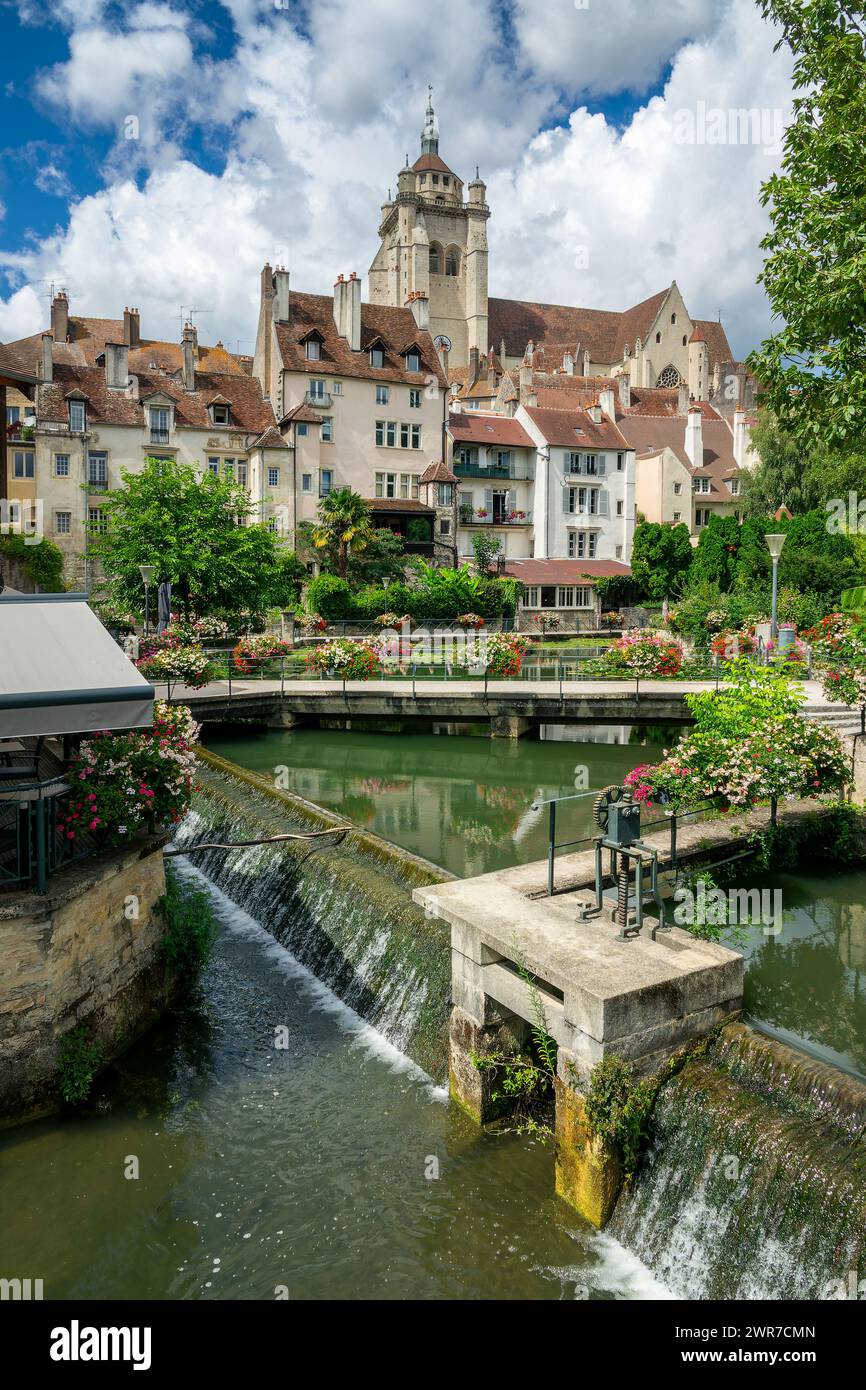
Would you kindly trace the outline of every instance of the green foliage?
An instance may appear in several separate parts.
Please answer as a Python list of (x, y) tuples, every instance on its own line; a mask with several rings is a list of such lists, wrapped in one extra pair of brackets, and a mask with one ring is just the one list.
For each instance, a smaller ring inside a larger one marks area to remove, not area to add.
[(162, 913), (165, 924), (163, 943), (167, 960), (182, 975), (195, 975), (205, 966), (210, 958), (216, 934), (216, 925), (209, 901), (204, 892), (183, 884), (169, 867), (166, 872), (166, 891), (158, 905)]
[(736, 571), (736, 560), (740, 542), (740, 526), (734, 516), (720, 516), (712, 514), (706, 526), (702, 528), (697, 548), (694, 552), (689, 578), (690, 586), (711, 583), (727, 593), (732, 587)]
[(91, 538), (92, 553), (102, 562), (114, 599), (139, 608), (142, 602), (141, 564), (156, 565), (156, 582), (169, 581), (184, 615), (259, 613), (271, 606), (273, 586), (283, 582), (277, 538), (264, 523), (237, 524), (254, 515), (246, 490), (228, 476), (200, 475), (194, 467), (173, 460), (147, 459), (141, 473), (122, 471), (123, 485), (102, 503), (107, 519), (107, 534)]
[(321, 574), (309, 583), (306, 593), (306, 602), (308, 610), (319, 615), (329, 621), (347, 619), (353, 616), (353, 602), (351, 590), (348, 581), (333, 574)]
[(532, 1017), (530, 1028), (532, 1047), (523, 1053), (495, 1050), (482, 1054), (470, 1054), (472, 1063), (479, 1070), (491, 1075), (495, 1084), (490, 1096), (491, 1102), (510, 1115), (513, 1129), (545, 1139), (552, 1133), (549, 1114), (557, 1068), (557, 1045), (549, 1033), (545, 1012), (537, 983), (519, 952), (515, 949), (514, 957), (518, 972), (528, 990)]
[(407, 540), (414, 542), (429, 542), (432, 538), (430, 523), (429, 519), (422, 517), (410, 519), (407, 526)]
[(317, 551), (324, 552), (327, 557), (327, 568), (343, 579), (347, 579), (350, 553), (359, 554), (367, 548), (372, 538), (371, 510), (369, 504), (349, 487), (333, 490), (319, 500), (316, 522), (312, 529), (312, 542)]
[(84, 1026), (79, 1026), (62, 1036), (58, 1049), (58, 1085), (65, 1102), (75, 1105), (82, 1103), (90, 1093), (95, 1075), (104, 1062), (104, 1054), (100, 1043), (90, 1040)]
[(866, 67), (862, 7), (835, 0), (758, 0), (763, 16), (781, 26), (779, 45), (785, 44), (794, 56), (794, 116), (784, 135), (782, 169), (762, 186), (762, 202), (769, 207), (773, 226), (761, 243), (766, 253), (761, 279), (780, 327), (750, 359), (767, 401), (790, 434), (804, 443), (846, 444), (866, 436), (866, 257), (863, 235), (866, 177), (862, 151), (866, 142)]
[(671, 525), (644, 522), (635, 529), (631, 563), (633, 580), (643, 595), (656, 602), (678, 595), (684, 586), (693, 558), (688, 527), (683, 524)]
[(718, 692), (704, 691), (685, 695), (686, 702), (694, 718), (698, 733), (715, 734), (736, 739), (748, 737), (768, 722), (784, 720), (796, 714), (804, 700), (802, 690), (794, 685), (783, 668), (772, 666), (756, 666), (744, 656), (725, 664), (725, 683)]
[(633, 1173), (637, 1167), (657, 1089), (650, 1082), (637, 1082), (630, 1064), (620, 1056), (612, 1053), (607, 1055), (593, 1070), (585, 1097), (585, 1107), (592, 1134), (609, 1144), (619, 1153), (625, 1173)]
[(864, 578), (851, 538), (846, 534), (835, 534), (827, 530), (827, 511), (817, 509), (797, 516), (787, 523), (785, 544), (779, 562), (780, 582), (801, 590), (809, 589), (820, 595), (835, 607), (838, 603), (841, 590), (859, 584)]
[(36, 544), (28, 544), (25, 536), (14, 534), (0, 537), (0, 568), (4, 559), (19, 563), (27, 577), (35, 588), (47, 593), (65, 592), (65, 586), (62, 579), (63, 561), (62, 551), (52, 542), (44, 538)]
[(502, 548), (500, 539), (494, 535), (479, 531), (474, 534), (472, 541), (475, 564), (480, 575), (486, 575), (493, 570)]

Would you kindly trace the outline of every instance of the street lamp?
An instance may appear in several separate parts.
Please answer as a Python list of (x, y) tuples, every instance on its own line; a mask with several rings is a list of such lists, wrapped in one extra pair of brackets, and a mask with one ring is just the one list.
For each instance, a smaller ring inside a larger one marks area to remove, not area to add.
[(776, 643), (778, 635), (777, 610), (778, 584), (778, 564), (782, 549), (786, 538), (784, 533), (767, 534), (765, 538), (772, 560), (772, 596), (771, 619), (771, 640)]
[(140, 565), (139, 570), (144, 584), (145, 594), (144, 635), (147, 636), (149, 632), (149, 588), (154, 579), (156, 572), (156, 567), (153, 565)]

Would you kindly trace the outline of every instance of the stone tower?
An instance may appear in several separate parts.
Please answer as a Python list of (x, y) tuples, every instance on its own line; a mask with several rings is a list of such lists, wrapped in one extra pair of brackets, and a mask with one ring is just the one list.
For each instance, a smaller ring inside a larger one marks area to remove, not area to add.
[(451, 364), (468, 364), (470, 348), (485, 354), (488, 347), (488, 263), (486, 186), (476, 172), (464, 202), (462, 181), (439, 156), (438, 126), (430, 92), (419, 157), (411, 167), (408, 161), (397, 177), (397, 197), (381, 206), (380, 246), (368, 273), (370, 302), (404, 307), (412, 299), (418, 317), (419, 299), (429, 300), (429, 329), (434, 338), (448, 338), (447, 350)]

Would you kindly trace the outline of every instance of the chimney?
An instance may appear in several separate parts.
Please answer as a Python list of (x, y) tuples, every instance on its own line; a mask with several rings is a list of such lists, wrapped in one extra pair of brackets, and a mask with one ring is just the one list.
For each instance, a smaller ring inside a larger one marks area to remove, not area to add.
[(733, 456), (737, 467), (742, 468), (746, 466), (745, 458), (746, 450), (746, 438), (745, 411), (738, 409), (734, 412), (733, 421)]
[(69, 335), (69, 313), (68, 298), (65, 291), (61, 290), (55, 294), (51, 308), (51, 329), (56, 343), (65, 343)]
[(689, 393), (687, 384), (681, 380), (678, 387), (677, 414), (685, 416), (689, 407)]
[(333, 303), (333, 318), (338, 335), (343, 338), (347, 337), (347, 327), (346, 323), (347, 315), (348, 286), (342, 273), (334, 284)]
[(139, 309), (126, 307), (124, 311), (124, 341), (127, 346), (134, 349), (139, 347), (141, 342), (140, 333), (140, 316)]
[(693, 404), (688, 411), (685, 435), (685, 451), (693, 467), (703, 467), (702, 414), (701, 409)]
[(127, 387), (129, 375), (128, 364), (129, 347), (126, 343), (120, 344), (105, 342), (105, 367), (106, 383), (109, 388), (123, 389)]
[(40, 380), (45, 383), (50, 383), (53, 379), (53, 346), (54, 340), (52, 332), (46, 332), (41, 335), (41, 351)]
[(354, 270), (350, 275), (347, 287), (347, 340), (351, 351), (360, 351), (361, 347), (361, 281)]
[(186, 391), (193, 391), (195, 387), (195, 371), (197, 355), (197, 334), (193, 325), (189, 322), (184, 325), (181, 344), (182, 354), (182, 374), (183, 386)]
[(602, 420), (602, 410), (598, 400), (597, 400), (588, 407), (587, 413), (594, 424), (600, 424)]
[(273, 314), (274, 320), (284, 323), (289, 323), (289, 301), (290, 275), (288, 270), (281, 266), (277, 266), (274, 271), (273, 280), (274, 289)]
[(472, 385), (478, 380), (480, 369), (480, 352), (477, 346), (470, 347), (470, 371), (468, 380), (468, 384)]
[(429, 331), (429, 297), (420, 291), (411, 292), (407, 305), (411, 310), (417, 327), (423, 331)]
[(624, 411), (630, 409), (631, 404), (630, 381), (630, 375), (625, 373), (620, 373), (617, 378), (618, 391), (620, 407)]
[(605, 415), (615, 422), (615, 399), (613, 385), (603, 387), (599, 394), (599, 401), (601, 408)]

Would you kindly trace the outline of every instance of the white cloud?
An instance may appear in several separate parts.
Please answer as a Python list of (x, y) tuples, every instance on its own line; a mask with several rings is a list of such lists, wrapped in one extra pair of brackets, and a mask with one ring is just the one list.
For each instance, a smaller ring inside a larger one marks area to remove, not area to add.
[(537, 73), (557, 82), (568, 92), (608, 94), (626, 90), (643, 92), (660, 77), (672, 55), (684, 41), (709, 33), (719, 14), (718, 0), (665, 0), (665, 4), (651, 4), (644, 0), (515, 0), (515, 29), (526, 58)]
[[(745, 353), (766, 330), (766, 309), (756, 284), (764, 219), (757, 192), (775, 162), (762, 148), (682, 145), (675, 140), (674, 114), (703, 102), (721, 107), (784, 106), (791, 100), (788, 64), (751, 0), (671, 0), (651, 37), (627, 44), (631, 0), (590, 1), (608, 22), (597, 29), (591, 66), (611, 85), (643, 82), (636, 60), (618, 52), (642, 48), (647, 66), (674, 59), (666, 91), (640, 108), (621, 131), (580, 106), (563, 125), (537, 134), (560, 96), (537, 73), (552, 77), (553, 49), (523, 33), (536, 0), (517, 0), (517, 28), (525, 46), (515, 54), (502, 48), (493, 0), (444, 0), (433, 10), (387, 0), (316, 0), (307, 33), (268, 0), (230, 0), (240, 45), (224, 62), (196, 60), (176, 8), (139, 4), (115, 49), (105, 29), (90, 24), (71, 36), (71, 63), (52, 70), (54, 99), (79, 119), (116, 120), (129, 109), (132, 92), (149, 111), (171, 110), (225, 148), (225, 171), (207, 174), (166, 140), (149, 150), (150, 172), (138, 188), (118, 154), (107, 167), (107, 187), (71, 206), (67, 228), (1, 261), (21, 280), (69, 283), (75, 311), (114, 315), (129, 301), (141, 305), (145, 333), (177, 335), (180, 302), (214, 309), (201, 323), (202, 336), (250, 346), (255, 330), (259, 270), (265, 258), (287, 262), (296, 287), (327, 292), (337, 272), (365, 271), (376, 249), (379, 207), (405, 156), (417, 152), (428, 78), (435, 83), (443, 157), (467, 178), (478, 160), (490, 184), (491, 293), (622, 309), (677, 279), (693, 314), (710, 317), (721, 307), (735, 351)], [(0, 309), (0, 339), (17, 336), (29, 301), (17, 294)], [(574, 84), (586, 81), (586, 54), (569, 53), (567, 25), (560, 44)], [(563, 18), (553, 0), (546, 0), (547, 31), (557, 31)], [(699, 33), (711, 8), (717, 21), (704, 36), (677, 48), (680, 38)], [(111, 69), (100, 91), (86, 92), (101, 61)], [(41, 328), (45, 314), (34, 299), (25, 332)]]

